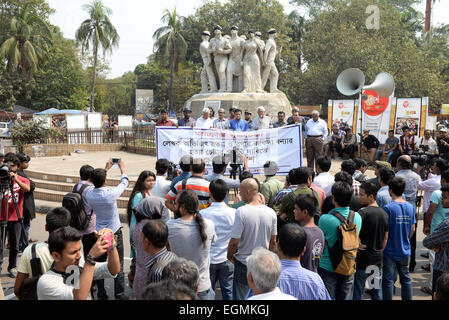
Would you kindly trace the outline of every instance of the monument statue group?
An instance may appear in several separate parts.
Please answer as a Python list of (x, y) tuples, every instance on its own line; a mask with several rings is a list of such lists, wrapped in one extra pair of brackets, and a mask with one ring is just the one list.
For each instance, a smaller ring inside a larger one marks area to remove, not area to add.
[[(264, 89), (269, 79), (270, 82), (270, 93), (281, 93), (277, 87), (279, 74), (275, 64), (277, 49), (275, 41), (276, 35), (276, 30), (272, 29), (268, 30), (268, 39), (266, 43), (261, 39), (261, 33), (253, 30), (248, 30), (248, 37), (238, 35), (239, 30), (237, 26), (231, 26), (231, 36), (222, 36), (222, 26), (218, 25), (214, 27), (214, 38), (210, 39), (211, 34), (207, 31), (202, 31), (202, 42), (200, 45), (200, 53), (202, 57), (204, 65), (201, 75), (202, 90), (201, 93), (228, 92), (251, 93), (266, 93)], [(234, 84), (235, 79), (237, 81), (235, 86)]]

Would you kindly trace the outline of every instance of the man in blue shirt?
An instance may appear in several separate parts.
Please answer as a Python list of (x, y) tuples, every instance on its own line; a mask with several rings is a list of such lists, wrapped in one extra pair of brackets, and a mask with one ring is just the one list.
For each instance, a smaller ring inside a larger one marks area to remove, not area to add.
[(387, 244), (383, 253), (383, 279), (382, 284), (383, 300), (392, 300), (393, 296), (393, 290), (396, 274), (399, 273), (401, 288), (401, 294), (402, 300), (412, 300), (412, 284), (409, 272), (409, 264), (411, 252), (410, 238), (415, 231), (416, 218), (413, 206), (401, 197), (405, 189), (406, 183), (404, 179), (400, 177), (396, 177), (389, 182), (389, 191), (392, 198), (393, 202), (383, 207), (384, 211), (389, 215), (389, 232)]
[(242, 112), (240, 109), (235, 109), (234, 113), (235, 119), (230, 121), (230, 129), (233, 131), (248, 131), (249, 127), (248, 122), (242, 119), (241, 120)]
[(186, 156), (181, 157), (179, 164), (180, 167), (182, 171), (182, 173), (178, 176), (173, 179), (170, 185), (170, 190), (175, 193), (176, 193), (175, 185), (180, 181), (182, 181), (191, 177), (192, 173), (190, 172), (192, 171), (193, 157), (189, 155), (184, 155)]
[(379, 189), (377, 193), (377, 197), (376, 201), (379, 207), (382, 208), (386, 205), (391, 203), (392, 201), (389, 191), (388, 183), (395, 177), (394, 171), (392, 169), (385, 167), (383, 167), (379, 169), (379, 175), (378, 177), (381, 188)]
[[(90, 207), (93, 211), (96, 217), (96, 230), (98, 231), (104, 228), (112, 229), (116, 238), (117, 248), (120, 261), (120, 272), (114, 280), (114, 291), (116, 300), (122, 300), (126, 299), (124, 292), (125, 286), (123, 267), (124, 256), (124, 252), (122, 228), (120, 221), (117, 205), (117, 200), (125, 190), (129, 183), (129, 179), (125, 173), (125, 168), (123, 160), (121, 158), (118, 163), (121, 173), (120, 183), (117, 187), (113, 188), (106, 187), (106, 181), (107, 171), (112, 168), (113, 164), (111, 160), (107, 162), (105, 169), (95, 169), (92, 173), (91, 180), (95, 188), (91, 189), (87, 192), (85, 197)], [(106, 262), (107, 253), (97, 259), (98, 262)], [(99, 291), (102, 292), (104, 284), (99, 280), (98, 285)]]
[[(349, 207), (353, 192), (351, 185), (345, 182), (339, 181), (334, 183), (331, 190), (333, 203), (335, 208), (328, 213), (321, 216), (319, 220), (318, 226), (323, 232), (326, 244), (320, 262), (318, 273), (323, 280), (327, 288), (332, 299), (337, 300), (349, 300), (351, 297), (354, 280), (354, 274), (349, 276), (345, 275), (337, 274), (334, 270), (330, 257), (329, 248), (332, 248), (338, 239), (338, 235), (337, 230), (341, 223), (339, 219), (332, 214), (334, 212), (341, 214), (347, 220), (351, 211)], [(362, 227), (362, 218), (356, 211), (353, 220), (357, 227), (358, 235)]]

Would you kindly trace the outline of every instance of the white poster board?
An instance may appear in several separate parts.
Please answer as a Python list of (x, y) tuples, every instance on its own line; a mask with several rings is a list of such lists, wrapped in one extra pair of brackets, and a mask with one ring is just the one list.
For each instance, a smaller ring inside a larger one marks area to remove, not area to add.
[(332, 106), (332, 125), (336, 124), (340, 127), (348, 127), (353, 128), (354, 122), (354, 113), (357, 100), (329, 100), (329, 106)]
[(89, 129), (101, 129), (102, 127), (102, 114), (100, 113), (88, 113), (87, 116), (87, 124)]
[[(68, 143), (71, 144), (82, 144), (87, 143), (87, 139), (85, 131), (84, 133), (79, 132), (85, 130), (86, 123), (85, 122), (85, 116), (84, 114), (82, 115), (66, 115), (68, 135)], [(76, 131), (71, 133), (70, 131)]]
[(127, 128), (131, 128), (133, 124), (133, 121), (132, 116), (123, 115), (119, 115), (118, 118), (118, 123), (119, 129)]
[(180, 158), (184, 155), (191, 155), (195, 158), (202, 158), (206, 163), (206, 167), (210, 173), (213, 166), (211, 166), (213, 157), (220, 155), (232, 157), (233, 147), (247, 155), (248, 167), (253, 174), (264, 174), (264, 170), (263, 165), (268, 161), (276, 161), (279, 169), (277, 174), (286, 176), (291, 169), (303, 166), (302, 158), (302, 133), (300, 124), (283, 127), (274, 129), (245, 132), (211, 129), (194, 129), (186, 127), (175, 128), (173, 127), (156, 127), (156, 145), (157, 159), (164, 158), (175, 163), (179, 163)]
[(397, 103), (394, 126), (395, 134), (398, 137), (402, 135), (402, 126), (408, 126), (413, 133), (420, 137), (421, 114), (422, 98), (397, 98)]

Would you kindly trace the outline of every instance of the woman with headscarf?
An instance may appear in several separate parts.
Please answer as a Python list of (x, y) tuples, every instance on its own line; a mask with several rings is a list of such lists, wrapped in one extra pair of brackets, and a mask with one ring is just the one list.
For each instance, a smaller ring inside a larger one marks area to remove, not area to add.
[(165, 222), (169, 220), (170, 216), (168, 209), (165, 206), (163, 200), (157, 197), (147, 197), (138, 204), (134, 211), (135, 215), (136, 223), (130, 232), (135, 248), (136, 253), (135, 260), (135, 273), (133, 283), (133, 291), (135, 299), (139, 300), (143, 299), (143, 294), (146, 287), (148, 275), (148, 270), (146, 269), (146, 265), (150, 257), (143, 247), (142, 230), (145, 224), (150, 220), (162, 219)]

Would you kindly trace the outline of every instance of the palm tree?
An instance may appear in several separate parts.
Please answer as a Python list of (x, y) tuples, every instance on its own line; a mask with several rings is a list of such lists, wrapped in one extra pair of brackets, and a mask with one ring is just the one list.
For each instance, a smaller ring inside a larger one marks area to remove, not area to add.
[(94, 104), (96, 77), (96, 72), (98, 57), (98, 51), (100, 46), (102, 47), (104, 56), (107, 52), (112, 53), (112, 48), (118, 47), (119, 41), (119, 36), (115, 28), (108, 17), (113, 13), (111, 9), (103, 5), (102, 0), (95, 0), (90, 4), (84, 5), (83, 9), (89, 13), (90, 18), (85, 20), (78, 29), (75, 36), (77, 43), (81, 45), (82, 49), (82, 53), (89, 50), (92, 45), (93, 51), (93, 67), (91, 87), (91, 111), (95, 111)]
[(169, 55), (170, 78), (169, 91), (169, 108), (173, 109), (173, 81), (174, 73), (178, 72), (178, 67), (181, 56), (185, 56), (187, 45), (183, 35), (182, 17), (178, 15), (175, 7), (171, 13), (168, 9), (164, 9), (164, 14), (161, 21), (166, 24), (155, 31), (153, 38), (157, 41), (155, 42), (156, 54), (156, 59), (162, 60)]
[(28, 10), (28, 5), (24, 5), (24, 7), (19, 10), (17, 14), (11, 18), (4, 41), (1, 45), (0, 50), (0, 58), (5, 59), (9, 73), (17, 71), (21, 73), (31, 75), (37, 71), (39, 63), (44, 57), (52, 43), (52, 33), (47, 23), (42, 19)]

